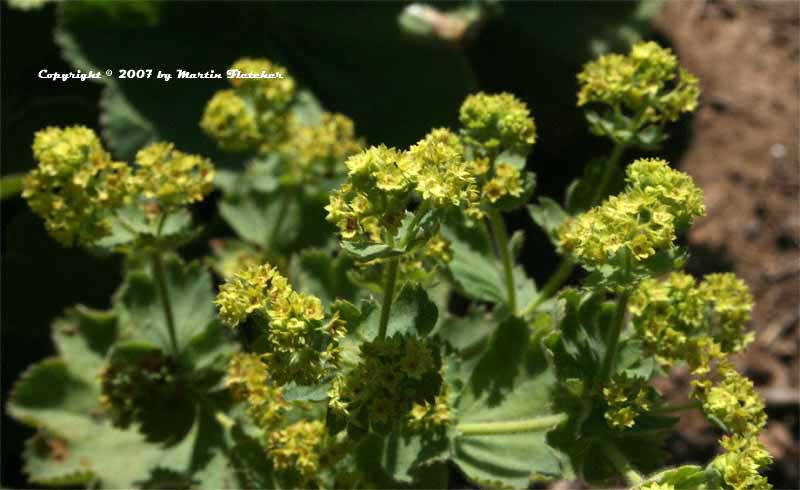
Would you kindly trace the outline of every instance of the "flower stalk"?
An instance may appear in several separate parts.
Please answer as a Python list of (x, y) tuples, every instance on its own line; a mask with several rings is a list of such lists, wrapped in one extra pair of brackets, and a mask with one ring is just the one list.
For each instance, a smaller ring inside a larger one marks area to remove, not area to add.
[(609, 460), (615, 468), (625, 479), (630, 486), (634, 487), (644, 482), (644, 478), (636, 471), (623, 453), (613, 444), (608, 444), (604, 446), (605, 452)]
[(513, 265), (510, 253), (508, 236), (506, 228), (502, 218), (496, 210), (492, 210), (487, 213), (489, 222), (491, 227), (496, 249), (502, 264), (505, 285), (507, 293), (507, 298), (508, 306), (512, 314), (516, 315), (516, 294), (513, 273)]
[[(397, 280), (399, 261), (399, 257), (392, 257), (386, 265), (384, 292), (383, 301), (381, 307), (381, 312), (378, 339), (385, 339), (393, 300), (395, 287)], [(387, 242), (390, 246), (394, 246), (394, 239), (389, 233)]]
[(151, 254), (152, 273), (156, 281), (157, 288), (163, 309), (173, 354), (177, 356), (179, 350), (177, 340), (174, 316), (167, 287), (162, 259), (160, 253), (157, 251)]

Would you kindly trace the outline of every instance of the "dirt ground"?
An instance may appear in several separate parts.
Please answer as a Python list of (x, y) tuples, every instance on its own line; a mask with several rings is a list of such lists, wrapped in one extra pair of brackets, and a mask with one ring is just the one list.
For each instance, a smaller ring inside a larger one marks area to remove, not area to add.
[[(679, 166), (694, 177), (705, 193), (707, 216), (694, 226), (688, 238), (696, 259), (690, 264), (698, 274), (731, 269), (747, 281), (757, 301), (752, 319), (757, 338), (747, 354), (738, 359), (740, 368), (751, 377), (766, 400), (770, 420), (762, 440), (777, 462), (768, 475), (776, 488), (800, 488), (798, 430), (800, 347), (800, 171), (798, 148), (800, 124), (800, 2), (696, 1), (670, 0), (656, 20), (656, 27), (672, 44), (685, 66), (700, 78), (703, 92), (702, 104), (694, 119), (691, 142)], [(681, 435), (671, 442), (676, 459), (701, 461), (714, 455), (716, 435), (698, 416), (683, 417)], [(660, 385), (666, 392), (687, 393), (687, 373), (678, 372)]]

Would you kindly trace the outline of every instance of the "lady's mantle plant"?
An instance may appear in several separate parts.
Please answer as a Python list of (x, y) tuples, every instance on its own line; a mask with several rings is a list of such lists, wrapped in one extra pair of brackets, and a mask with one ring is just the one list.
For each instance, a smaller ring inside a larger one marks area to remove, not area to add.
[[(84, 127), (48, 128), (35, 135), (33, 149), (39, 165), (26, 179), (24, 197), (60, 243), (125, 254), (124, 280), (107, 312), (77, 306), (53, 324), (58, 356), (32, 366), (16, 384), (8, 409), (13, 417), (38, 429), (25, 450), (26, 471), (37, 484), (175, 488), (446, 487), (452, 462), (475, 485), (525, 488), (533, 481), (564, 478), (650, 490), (770, 488), (761, 473), (772, 461), (757, 437), (767, 421), (762, 400), (729, 358), (754, 339), (746, 330), (753, 301), (744, 284), (731, 274), (711, 274), (699, 280), (680, 271), (688, 254), (676, 241), (704, 210), (702, 192), (689, 177), (658, 158), (639, 158), (627, 165), (619, 193), (619, 168), (628, 149), (653, 150), (666, 138), (665, 126), (697, 106), (698, 84), (670, 51), (652, 43), (639, 43), (626, 55), (607, 55), (587, 64), (579, 75), (578, 106), (585, 106), (591, 132), (612, 140), (613, 151), (568, 188), (564, 205), (543, 197), (527, 209), (565, 258), (541, 289), (515, 263), (525, 236), (507, 233), (502, 214), (526, 204), (534, 193), (535, 175), (524, 166), (536, 140), (536, 125), (525, 104), (510, 94), (475, 94), (463, 101), (459, 128), (436, 128), (406, 149), (364, 145), (347, 116), (325, 113), (283, 68), (261, 59), (241, 59), (232, 66), (243, 73), (281, 72), (282, 79), (235, 78), (209, 101), (199, 126), (222, 148), (242, 157), (240, 170), (215, 169), (209, 161), (160, 142), (142, 148), (132, 163), (115, 162), (92, 131)], [(700, 409), (722, 432), (720, 454), (707, 464), (665, 468), (661, 446), (683, 410)], [(181, 246), (200, 236), (187, 207), (206, 198), (217, 185), (219, 212), (237, 237), (211, 240), (209, 257), (195, 262), (179, 258)], [(650, 382), (676, 365), (687, 365), (694, 377), (687, 405), (669, 406)], [(466, 298), (470, 306), (457, 315), (448, 308), (452, 297)], [(563, 287), (578, 265), (587, 272), (571, 286)]]

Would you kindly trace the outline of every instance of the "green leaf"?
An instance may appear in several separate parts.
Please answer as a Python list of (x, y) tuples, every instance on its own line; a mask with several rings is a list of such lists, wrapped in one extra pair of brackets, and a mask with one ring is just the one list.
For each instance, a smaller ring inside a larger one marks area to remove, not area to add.
[(527, 274), (525, 270), (522, 266), (514, 266), (513, 271), (514, 284), (516, 295), (517, 307), (517, 311), (524, 311), (536, 300), (538, 293), (535, 282)]
[(253, 191), (240, 195), (229, 196), (219, 203), (220, 214), (231, 226), (240, 238), (265, 249), (269, 250), (271, 245), (279, 248), (287, 246), (291, 241), (295, 239), (299, 230), (300, 216), (300, 202), (286, 191), (278, 191), (268, 194)]
[(524, 205), (529, 201), (535, 190), (536, 186), (536, 175), (532, 172), (521, 172), (522, 182), (522, 191), (520, 196), (505, 195), (492, 205), (496, 209), (505, 212), (516, 209)]
[[(407, 212), (396, 237), (397, 242), (401, 244), (401, 248), (405, 253), (428, 242), (431, 237), (438, 231), (440, 226), (442, 213), (438, 210), (425, 208), (416, 211), (416, 213)], [(413, 229), (408, 228), (417, 220)], [(422, 215), (418, 217), (419, 213), (423, 213)]]
[(558, 319), (559, 328), (553, 335), (558, 339), (552, 347), (555, 358), (555, 367), (560, 380), (564, 382), (569, 379), (582, 380), (588, 391), (599, 374), (606, 349), (606, 333), (609, 329), (615, 305), (611, 303), (604, 303), (603, 295), (590, 292), (582, 294), (572, 289), (568, 289), (561, 293), (564, 316)]
[[(438, 317), (438, 310), (436, 306), (429, 298), (424, 289), (418, 286), (407, 287), (403, 289), (392, 305), (386, 333), (387, 338), (397, 334), (411, 334), (419, 336), (425, 336), (429, 334), (435, 325)], [(379, 334), (380, 309), (376, 308), (371, 311), (359, 333), (364, 341), (373, 341)]]
[(224, 279), (228, 278), (248, 265), (256, 263), (263, 263), (265, 259), (263, 252), (253, 245), (234, 238), (228, 239), (213, 239), (209, 241), (212, 254), (205, 257), (205, 262), (208, 264), (215, 274)]
[(397, 482), (408, 484), (413, 482), (418, 469), (423, 466), (429, 464), (433, 461), (445, 459), (448, 443), (443, 434), (412, 434), (398, 429), (385, 435), (371, 433), (361, 444), (357, 449), (357, 458), (359, 466), (368, 471), (373, 471), (377, 468), (382, 469), (388, 477)]
[(228, 360), (233, 353), (237, 351), (237, 345), (230, 337), (230, 329), (226, 328), (218, 321), (212, 321), (207, 328), (191, 339), (181, 354), (181, 359), (186, 361), (196, 372), (207, 370), (217, 371), (220, 376), (226, 372)]
[(64, 317), (58, 319), (53, 323), (52, 332), (54, 342), (61, 357), (82, 380), (89, 384), (94, 383), (105, 365), (106, 358), (111, 347), (117, 336), (117, 317), (111, 312), (93, 310), (84, 306), (79, 305), (67, 311)]
[(320, 249), (306, 249), (293, 256), (292, 267), (293, 272), (290, 276), (296, 283), (297, 289), (309, 294), (319, 297), (324, 304), (330, 303), (338, 299), (353, 301), (356, 289), (347, 276), (353, 265), (352, 259), (344, 255), (333, 256), (330, 252)]
[(509, 248), (511, 255), (512, 259), (517, 260), (519, 259), (523, 249), (525, 241), (525, 232), (522, 230), (515, 230), (512, 234), (509, 240)]
[[(176, 256), (168, 256), (164, 262), (165, 286), (170, 302), (175, 325), (175, 333), (179, 351), (183, 350), (195, 336), (203, 333), (209, 324), (217, 319), (213, 302), (214, 298), (210, 275), (200, 263), (184, 264)], [(172, 350), (165, 313), (156, 282), (150, 273), (140, 270), (131, 270), (128, 275), (120, 293), (121, 306), (120, 311), (122, 325), (133, 337), (153, 342), (167, 352)]]
[(193, 235), (191, 228), (192, 221), (190, 211), (183, 209), (169, 214), (162, 224), (159, 219), (153, 219), (147, 216), (139, 207), (129, 206), (118, 210), (111, 220), (112, 225), (111, 234), (95, 243), (99, 247), (123, 250), (140, 248), (144, 245), (148, 245), (159, 241), (165, 249), (167, 244), (172, 248), (176, 248), (189, 240)]
[[(574, 180), (567, 188), (564, 207), (566, 212), (571, 215), (576, 215), (590, 208), (606, 167), (607, 163), (605, 158), (591, 160), (584, 166), (583, 175), (580, 179)], [(616, 182), (618, 179), (612, 177), (612, 182)], [(609, 193), (613, 193), (613, 189), (608, 189)]]
[(659, 368), (656, 359), (642, 349), (641, 342), (635, 338), (623, 339), (619, 347), (616, 366), (616, 372), (625, 374), (630, 378), (636, 378), (645, 380), (649, 380), (657, 373)]
[(106, 418), (99, 416), (99, 380), (89, 385), (72, 373), (63, 360), (53, 358), (30, 367), (15, 385), (9, 401), (8, 412), (14, 418), (41, 431), (26, 447), (26, 470), (32, 481), (47, 485), (58, 485), (98, 478), (107, 488), (131, 488), (139, 481), (145, 479), (150, 468), (160, 467), (184, 469), (188, 462), (186, 441), (169, 448), (146, 442), (143, 435), (131, 430), (125, 431), (114, 428)]
[(159, 135), (155, 124), (142, 115), (126, 96), (116, 80), (109, 78), (106, 82), (106, 86), (102, 92), (100, 100), (102, 135), (114, 152), (126, 160), (133, 160), (139, 149), (151, 143), (158, 141)]
[(534, 222), (542, 228), (550, 239), (553, 244), (557, 243), (556, 233), (559, 228), (569, 216), (557, 202), (547, 197), (539, 197), (539, 205), (529, 205), (527, 208), (530, 215)]
[(677, 490), (710, 490), (723, 487), (720, 476), (716, 471), (708, 469), (695, 465), (684, 465), (679, 467), (673, 468), (659, 472), (647, 478), (643, 484), (634, 488), (639, 488), (647, 483), (656, 482), (663, 485), (671, 485)]
[(505, 285), (499, 271), (499, 264), (494, 256), (486, 252), (480, 253), (465, 242), (453, 238), (451, 241), (452, 259), (448, 264), (448, 268), (457, 289), (471, 299), (493, 303), (501, 303), (506, 300)]
[(21, 193), (22, 191), (26, 174), (13, 174), (0, 177), (0, 200), (4, 200), (10, 198), (15, 197)]
[(50, 358), (29, 367), (13, 387), (8, 408), (13, 417), (33, 427), (50, 427), (53, 432), (66, 438), (74, 434), (73, 421), (99, 408), (99, 388), (85, 381), (70, 371), (64, 361), (58, 358)]
[(557, 450), (548, 445), (546, 437), (548, 431), (558, 426), (564, 417), (554, 411), (550, 396), (555, 384), (555, 376), (548, 370), (538, 347), (531, 342), (529, 329), (521, 320), (510, 318), (501, 324), (492, 339), (491, 345), (480, 360), (456, 402), (455, 410), (457, 421), (452, 438), (451, 457), (470, 479), (481, 484), (490, 485), (498, 484), (518, 488), (527, 487), (531, 478), (556, 478), (565, 476), (565, 460)]
[(444, 317), (436, 329), (436, 335), (445, 341), (460, 353), (465, 353), (472, 352), (484, 345), (489, 337), (496, 331), (498, 324), (496, 320), (490, 315), (480, 311), (476, 311), (462, 317), (450, 315), (449, 314)]
[(339, 243), (342, 250), (354, 258), (361, 261), (368, 261), (380, 258), (384, 258), (395, 257), (403, 254), (403, 250), (398, 248), (391, 247), (386, 244), (376, 244), (363, 242), (357, 242), (343, 241)]
[(314, 385), (298, 385), (293, 382), (283, 387), (283, 398), (287, 401), (322, 401), (328, 399), (328, 394), (331, 384), (331, 380)]

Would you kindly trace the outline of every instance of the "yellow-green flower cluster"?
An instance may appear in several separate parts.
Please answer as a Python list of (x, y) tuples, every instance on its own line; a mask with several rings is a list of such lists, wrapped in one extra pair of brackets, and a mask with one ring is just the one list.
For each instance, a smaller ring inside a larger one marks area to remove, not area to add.
[(666, 483), (651, 482), (636, 488), (639, 490), (675, 490), (674, 484)]
[(626, 181), (632, 189), (636, 189), (647, 195), (652, 195), (662, 203), (669, 207), (669, 211), (675, 218), (677, 228), (684, 228), (690, 223), (694, 217), (703, 216), (705, 212), (702, 190), (696, 186), (693, 180), (688, 174), (671, 169), (665, 160), (659, 159), (642, 158), (634, 161), (626, 170)]
[(389, 338), (376, 340), (361, 345), (361, 362), (347, 374), (336, 378), (329, 392), (329, 406), (336, 412), (358, 421), (366, 420), (370, 426), (382, 426), (404, 418), (416, 404), (421, 404), (435, 396), (438, 390), (428, 394), (432, 386), (430, 376), (438, 376), (438, 371), (431, 346), (424, 340), (414, 336), (395, 335)]
[(159, 210), (166, 213), (186, 205), (203, 200), (204, 196), (212, 191), (215, 172), (212, 164), (208, 159), (176, 150), (172, 143), (154, 143), (140, 150), (136, 156), (137, 169), (132, 178), (134, 187), (144, 199), (158, 205)]
[(33, 145), (34, 158), (38, 161), (38, 167), (29, 173), (25, 181), (22, 195), (28, 202), (32, 210), (44, 219), (48, 232), (62, 244), (68, 245), (92, 243), (110, 234), (111, 230), (110, 211), (121, 206), (130, 195), (130, 169), (124, 162), (115, 162), (104, 148), (96, 134), (86, 127), (74, 126), (65, 129), (50, 127), (36, 133)]
[(721, 444), (726, 452), (713, 460), (711, 466), (721, 474), (726, 485), (726, 490), (768, 490), (772, 488), (765, 476), (758, 474), (760, 470), (767, 467), (772, 463), (772, 458), (755, 436), (726, 435), (721, 439)]
[(697, 374), (708, 372), (710, 362), (727, 354), (742, 351), (753, 338), (752, 333), (745, 332), (753, 302), (745, 284), (731, 273), (709, 275), (698, 285), (693, 277), (683, 273), (672, 273), (663, 280), (645, 279), (631, 297), (629, 307), (633, 325), (644, 346), (656, 355), (661, 363), (668, 366), (679, 360), (687, 361)]
[(580, 262), (589, 267), (596, 267), (605, 264), (621, 249), (626, 248), (637, 261), (645, 260), (658, 252), (673, 249), (676, 230), (691, 223), (692, 219), (703, 214), (702, 192), (685, 174), (669, 168), (666, 161), (658, 159), (636, 161), (628, 168), (627, 175), (628, 186), (624, 192), (616, 196), (612, 196), (600, 205), (565, 223), (558, 232), (560, 246), (577, 257)]
[(490, 94), (481, 92), (467, 97), (460, 108), (460, 120), (465, 141), (476, 148), (489, 155), (495, 156), (503, 150), (507, 150), (520, 155), (527, 155), (536, 139), (536, 126), (525, 103), (508, 93)]
[(464, 149), (457, 135), (447, 129), (439, 128), (432, 131), (425, 138), (414, 145), (404, 154), (402, 169), (414, 183), (418, 194), (433, 207), (442, 208), (450, 206), (474, 208), (479, 197), (474, 176), (465, 162)]
[(670, 49), (661, 47), (654, 42), (642, 42), (634, 45), (628, 55), (611, 54), (603, 56), (586, 64), (578, 77), (580, 88), (578, 95), (578, 106), (594, 103), (605, 104), (616, 110), (624, 109), (633, 114), (641, 115), (644, 121), (655, 123), (677, 120), (681, 113), (693, 111), (697, 106), (699, 87), (697, 78), (684, 69), (679, 67), (677, 59)]
[(327, 208), (327, 219), (336, 224), (343, 239), (351, 241), (383, 242), (391, 239), (399, 228), (409, 202), (416, 196), (427, 206), (434, 208), (459, 207), (476, 216), (481, 214), (478, 204), (479, 196), (471, 166), (465, 161), (463, 146), (456, 135), (446, 129), (436, 129), (405, 152), (383, 146), (371, 147), (349, 158), (345, 163), (348, 170), (348, 180), (332, 194)]
[(45, 219), (48, 231), (64, 245), (91, 244), (111, 234), (113, 214), (125, 205), (137, 201), (145, 211), (169, 212), (180, 206), (201, 200), (213, 187), (214, 167), (207, 159), (175, 150), (173, 145), (168, 143), (155, 143), (139, 151), (136, 158), (138, 167), (134, 172), (126, 163), (113, 161), (95, 133), (86, 127), (75, 126), (63, 129), (51, 127), (36, 133), (33, 146), (34, 157), (40, 163), (26, 178), (23, 193), (32, 209)]
[(257, 354), (236, 353), (229, 362), (227, 376), (225, 380), (225, 386), (230, 389), (236, 398), (247, 402), (248, 413), (259, 428), (266, 430), (274, 430), (280, 423), (284, 413), (288, 408), (288, 404), (283, 398), (281, 388), (272, 385), (268, 378), (267, 367)]
[(207, 104), (200, 125), (202, 129), (214, 139), (221, 148), (230, 151), (243, 151), (259, 147), (263, 137), (261, 133), (255, 108), (233, 90), (228, 89), (216, 92)]
[(349, 118), (341, 114), (323, 113), (320, 125), (306, 125), (298, 124), (294, 119), (290, 120), (287, 140), (279, 146), (279, 150), (286, 162), (287, 173), (293, 183), (299, 183), (317, 178), (324, 177), (331, 178), (341, 173), (345, 168), (340, 164), (347, 158), (359, 152), (363, 145), (362, 141), (356, 137), (353, 121)]
[(482, 194), (483, 198), (493, 204), (505, 196), (520, 197), (524, 191), (523, 182), (520, 170), (511, 164), (500, 162), (495, 165), (494, 176), (484, 183), (482, 190)]
[(720, 420), (732, 433), (746, 435), (756, 434), (765, 426), (767, 417), (764, 411), (764, 401), (756, 391), (751, 380), (742, 375), (726, 362), (722, 362), (717, 369), (721, 380), (715, 384), (701, 382), (695, 384), (698, 389), (697, 396), (702, 399), (704, 411)]
[(753, 299), (745, 283), (733, 274), (727, 273), (707, 274), (699, 287), (702, 295), (713, 304), (710, 311), (712, 336), (720, 345), (724, 352), (741, 352), (754, 338), (754, 332), (745, 333), (744, 328), (751, 318), (751, 311), (753, 307)]
[(294, 80), (289, 76), (284, 68), (265, 59), (243, 58), (234, 63), (229, 71), (241, 74), (255, 74), (270, 73), (283, 76), (272, 78), (241, 78), (237, 76), (228, 79), (234, 88), (217, 92), (208, 103), (200, 124), (203, 130), (216, 141), (221, 148), (232, 151), (263, 150), (269, 149), (286, 137), (288, 112), (296, 91)]
[(447, 384), (443, 383), (440, 391), (432, 404), (426, 401), (414, 404), (408, 415), (407, 422), (408, 427), (413, 431), (424, 433), (429, 433), (447, 427), (451, 420), (450, 408), (448, 402), (448, 397)]
[(299, 421), (281, 430), (273, 432), (269, 435), (267, 443), (267, 453), (275, 469), (281, 471), (295, 471), (303, 483), (314, 481), (320, 468), (320, 454), (326, 431), (325, 425), (320, 421), (314, 421)]
[(758, 439), (759, 434), (766, 424), (767, 417), (764, 411), (764, 402), (760, 395), (756, 392), (752, 382), (734, 369), (726, 358), (718, 363), (717, 370), (720, 381), (715, 383), (710, 376), (693, 381), (695, 389), (693, 396), (701, 400), (704, 412), (723, 424), (730, 433), (722, 437), (721, 444), (726, 452), (714, 459), (710, 466), (721, 474), (727, 490), (766, 490), (772, 488), (767, 479), (758, 472), (771, 464), (772, 459)]
[(257, 321), (266, 321), (267, 351), (260, 356), (266, 365), (269, 376), (279, 387), (293, 380), (300, 385), (311, 384), (319, 380), (328, 369), (337, 366), (340, 354), (338, 342), (345, 334), (345, 324), (335, 313), (324, 323), (325, 313), (319, 298), (294, 291), (285, 277), (269, 264), (247, 267), (222, 285), (215, 301), (219, 308), (220, 317), (225, 324), (235, 327), (250, 316), (255, 316)]
[(677, 361), (686, 361), (697, 379), (693, 380), (693, 397), (701, 401), (705, 413), (725, 426), (731, 435), (723, 437), (722, 445), (728, 451), (714, 460), (711, 466), (719, 471), (726, 484), (726, 489), (753, 490), (769, 488), (767, 480), (757, 472), (771, 462), (769, 456), (758, 441), (758, 435), (766, 423), (763, 400), (756, 391), (751, 381), (735, 370), (727, 358), (729, 354), (742, 351), (754, 336), (744, 331), (754, 302), (744, 283), (732, 274), (710, 274), (699, 285), (691, 276), (681, 273), (673, 273), (663, 280), (647, 279), (641, 282), (637, 291), (632, 295), (629, 305), (631, 320), (637, 335), (649, 351), (654, 352), (661, 363), (668, 366)]
[(604, 416), (609, 426), (618, 430), (623, 430), (634, 426), (636, 418), (641, 414), (651, 410), (654, 394), (652, 388), (643, 381), (622, 375), (613, 376), (608, 385), (603, 388), (603, 394), (608, 406)]
[(394, 235), (400, 225), (412, 183), (401, 168), (402, 154), (395, 149), (382, 146), (371, 147), (349, 158), (346, 162), (348, 173), (348, 181), (332, 193), (329, 203), (326, 207), (327, 219), (338, 227), (341, 236), (344, 240), (379, 242), (383, 239), (383, 229), (389, 235)]

